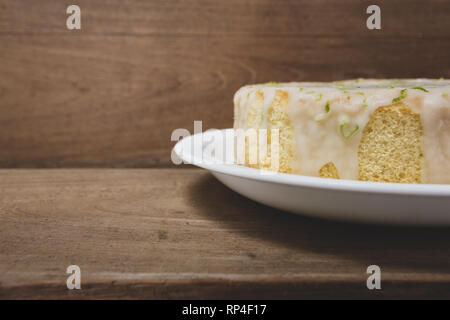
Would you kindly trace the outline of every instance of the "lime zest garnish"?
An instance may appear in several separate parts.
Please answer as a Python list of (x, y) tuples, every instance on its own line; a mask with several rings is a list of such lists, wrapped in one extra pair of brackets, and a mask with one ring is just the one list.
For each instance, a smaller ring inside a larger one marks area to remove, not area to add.
[(348, 124), (348, 122), (343, 122), (340, 126), (340, 132), (342, 136), (346, 139), (348, 139), (354, 135), (359, 129), (359, 127), (356, 123), (353, 127), (349, 127)]
[(337, 87), (336, 85), (337, 89), (342, 90), (348, 90), (352, 89), (351, 87), (343, 85), (337, 85)]
[(399, 102), (401, 100), (405, 98), (406, 98), (407, 94), (407, 92), (406, 94), (407, 89), (402, 89), (400, 92), (400, 96), (397, 97), (392, 100), (393, 103)]
[(299, 88), (299, 90), (301, 93), (304, 89), (305, 88)]
[(276, 86), (280, 84), (282, 82), (277, 82), (271, 81), (265, 84), (268, 86)]
[(365, 93), (363, 92), (357, 92), (355, 93), (364, 97), (362, 107), (367, 107), (366, 99), (368, 98), (365, 97)]
[(325, 113), (321, 113), (316, 115), (314, 119), (315, 121), (319, 122), (323, 120), (327, 117), (329, 112), (330, 112), (330, 103), (328, 100), (325, 105)]
[(322, 99), (323, 95), (322, 93), (319, 93), (318, 98), (317, 96), (316, 101), (320, 101)]
[(384, 84), (379, 84), (374, 87), (379, 88), (391, 88), (395, 86), (393, 86), (388, 83), (382, 83)]
[(414, 87), (411, 89), (420, 90), (426, 92), (430, 92), (428, 90), (422, 87)]
[(314, 94), (316, 92), (314, 91), (309, 91), (305, 93), (309, 94)]
[(366, 99), (367, 101), (367, 98), (364, 98), (362, 106), (364, 108), (368, 106), (367, 103)]
[(447, 98), (448, 98), (448, 93), (442, 93), (442, 97)]
[(335, 82), (336, 88), (340, 90), (348, 90), (352, 88), (350, 86), (346, 86), (343, 82), (339, 81), (340, 82)]

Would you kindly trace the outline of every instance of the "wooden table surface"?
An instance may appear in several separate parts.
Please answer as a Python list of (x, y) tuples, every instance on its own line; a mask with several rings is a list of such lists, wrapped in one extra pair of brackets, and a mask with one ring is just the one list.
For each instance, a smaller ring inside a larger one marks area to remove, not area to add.
[[(194, 298), (418, 298), (450, 298), (450, 230), (445, 227), (432, 229), (362, 226), (311, 219), (272, 209), (246, 199), (226, 188), (205, 171), (185, 168), (170, 169), (47, 169), (0, 170), (0, 298), (149, 298), (153, 299)], [(382, 290), (368, 290), (366, 286), (366, 268), (373, 264), (380, 265)], [(81, 267), (81, 290), (67, 290), (66, 285), (66, 267), (73, 264)]]

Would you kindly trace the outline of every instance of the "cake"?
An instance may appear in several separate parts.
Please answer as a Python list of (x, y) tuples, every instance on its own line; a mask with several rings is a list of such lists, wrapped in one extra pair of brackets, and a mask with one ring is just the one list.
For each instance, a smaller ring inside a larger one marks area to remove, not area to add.
[[(245, 154), (240, 164), (251, 167), (287, 173), (328, 178), (384, 182), (450, 184), (450, 81), (425, 79), (383, 80), (360, 79), (326, 83), (316, 82), (271, 83), (245, 86), (238, 90), (234, 97), (234, 129), (245, 133)], [(251, 136), (250, 132), (256, 132), (257, 138)]]

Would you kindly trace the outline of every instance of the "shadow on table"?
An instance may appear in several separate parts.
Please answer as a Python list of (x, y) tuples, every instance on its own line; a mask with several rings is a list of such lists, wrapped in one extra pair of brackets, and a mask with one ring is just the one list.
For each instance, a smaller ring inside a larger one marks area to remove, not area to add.
[(367, 266), (375, 263), (387, 267), (398, 267), (408, 269), (446, 273), (450, 273), (450, 227), (444, 227), (425, 228), (413, 227), (375, 226), (330, 221), (300, 216), (271, 208), (248, 199), (232, 191), (218, 181), (211, 175), (205, 175), (191, 189), (191, 198), (205, 217), (219, 221), (228, 227), (242, 233), (249, 237), (259, 238), (265, 241), (275, 242), (279, 245), (319, 253), (335, 255), (352, 260), (357, 260)]

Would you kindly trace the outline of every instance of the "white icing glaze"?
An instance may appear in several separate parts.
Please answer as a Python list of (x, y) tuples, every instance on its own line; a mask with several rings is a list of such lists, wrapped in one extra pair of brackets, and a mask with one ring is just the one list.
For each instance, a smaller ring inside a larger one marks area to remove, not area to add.
[[(257, 89), (264, 93), (264, 116), (262, 128), (267, 128), (266, 115), (277, 89), (281, 89), (289, 93), (288, 112), (294, 129), (295, 137), (296, 157), (294, 167), (298, 167), (301, 173), (305, 175), (317, 176), (320, 168), (326, 163), (332, 161), (336, 166), (342, 179), (357, 179), (358, 163), (357, 152), (362, 130), (368, 121), (372, 112), (378, 107), (392, 104), (394, 98), (400, 97), (402, 89), (407, 89), (405, 98), (401, 100), (414, 112), (420, 115), (424, 130), (423, 144), (424, 160), (423, 183), (450, 183), (450, 97), (450, 80), (417, 79), (413, 80), (380, 80), (360, 79), (330, 83), (319, 83), (307, 82), (254, 85), (241, 88), (234, 96), (235, 110), (234, 128), (245, 128), (247, 111)], [(338, 128), (345, 120), (349, 126), (359, 125), (359, 129), (352, 137), (345, 139)], [(328, 100), (331, 110), (326, 114), (325, 107)], [(428, 92), (417, 89), (415, 87), (425, 88)]]

